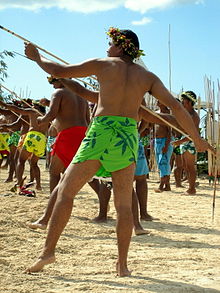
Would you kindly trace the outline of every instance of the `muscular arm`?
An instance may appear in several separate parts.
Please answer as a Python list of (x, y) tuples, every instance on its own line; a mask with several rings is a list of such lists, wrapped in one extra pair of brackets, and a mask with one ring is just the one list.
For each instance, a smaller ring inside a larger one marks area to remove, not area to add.
[(10, 129), (17, 125), (19, 122), (20, 124), (21, 117), (18, 117), (18, 119), (12, 123), (2, 124), (1, 123), (0, 127), (6, 127), (4, 128)]
[(62, 98), (62, 95), (58, 93), (60, 92), (58, 91), (56, 91), (52, 96), (52, 98), (50, 104), (49, 110), (46, 115), (45, 115), (42, 117), (38, 117), (38, 120), (39, 124), (48, 123), (52, 121), (56, 118), (59, 111), (60, 106)]
[(197, 142), (200, 140), (200, 136), (198, 130), (193, 121), (190, 115), (185, 109), (169, 92), (160, 80), (159, 78), (154, 75), (153, 75), (152, 79), (152, 83), (150, 91), (151, 94), (158, 99), (162, 103), (168, 107), (172, 110), (172, 113), (175, 117), (180, 126), (186, 131), (195, 142)]
[(17, 113), (21, 115), (25, 115), (24, 116), (33, 114), (34, 113), (36, 112), (30, 108), (25, 109), (18, 107), (14, 105), (10, 105), (5, 103), (1, 101), (0, 100), (0, 105), (3, 106), (9, 110)]
[(31, 115), (35, 113), (36, 113), (33, 109), (27, 108), (29, 109), (23, 109), (16, 106), (12, 105), (5, 104), (4, 106), (9, 110), (17, 113), (21, 115), (28, 116), (26, 115)]
[[(11, 115), (11, 111), (0, 108), (0, 114), (4, 115), (5, 116)], [(0, 104), (1, 106), (5, 106), (1, 103)]]
[(73, 80), (67, 79), (59, 79), (65, 87), (72, 91), (79, 96), (86, 99), (87, 100), (93, 103), (97, 103), (98, 102), (98, 98), (99, 92), (92, 91), (87, 89), (81, 85), (77, 82)]
[(25, 46), (25, 52), (26, 56), (34, 61), (46, 72), (54, 76), (55, 77), (67, 78), (72, 77), (81, 77), (90, 76), (94, 74), (97, 75), (97, 71), (99, 66), (99, 62), (98, 59), (89, 60), (79, 64), (73, 65), (71, 65), (59, 64), (44, 57), (44, 56), (40, 55), (37, 49), (34, 45), (30, 43), (26, 43)]

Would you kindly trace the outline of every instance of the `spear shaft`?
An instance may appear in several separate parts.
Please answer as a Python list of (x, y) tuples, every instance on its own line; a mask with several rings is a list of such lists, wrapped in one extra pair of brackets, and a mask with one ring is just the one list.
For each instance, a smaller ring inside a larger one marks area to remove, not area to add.
[[(18, 34), (17, 34), (14, 32), (0, 25), (0, 29), (1, 29), (9, 33), (25, 42), (30, 43), (31, 43), (40, 50), (51, 56), (56, 59), (67, 65), (71, 64), (69, 63), (52, 53), (41, 47), (27, 39)], [(87, 83), (87, 82), (77, 78), (75, 78), (75, 79), (80, 81), (94, 88), (95, 89), (97, 89), (97, 87), (89, 83)], [(98, 80), (95, 77), (91, 76), (94, 80)]]

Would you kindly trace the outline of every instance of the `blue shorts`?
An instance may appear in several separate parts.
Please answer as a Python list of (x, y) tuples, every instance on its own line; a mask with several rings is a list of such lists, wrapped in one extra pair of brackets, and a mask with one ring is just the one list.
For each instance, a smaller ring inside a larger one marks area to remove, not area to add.
[(141, 140), (139, 140), (138, 155), (137, 164), (136, 162), (135, 176), (147, 175), (149, 172), (149, 170), (146, 158), (143, 144)]
[(162, 153), (162, 150), (165, 145), (166, 141), (167, 138), (165, 137), (163, 138), (155, 138), (155, 152), (157, 164), (158, 168), (160, 172), (160, 177), (164, 177), (165, 176), (170, 175), (171, 171), (170, 161), (173, 150), (173, 146), (170, 144), (169, 143), (168, 150), (166, 153)]

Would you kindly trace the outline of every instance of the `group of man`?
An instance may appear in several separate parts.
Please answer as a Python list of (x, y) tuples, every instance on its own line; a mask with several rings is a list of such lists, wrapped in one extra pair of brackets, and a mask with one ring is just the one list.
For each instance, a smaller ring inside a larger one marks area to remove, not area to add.
[[(174, 130), (170, 127), (165, 125), (155, 125), (155, 130), (154, 137), (155, 135), (154, 144), (156, 160), (160, 175), (160, 183), (158, 188), (154, 192), (171, 191), (170, 182), (171, 164), (172, 166), (171, 158), (175, 161), (174, 170), (174, 175), (175, 179), (176, 187), (183, 187), (182, 183), (184, 173), (189, 183), (189, 187), (185, 193), (191, 195), (196, 194), (196, 149), (194, 144), (192, 140), (178, 132)], [(197, 99), (196, 94), (192, 91), (185, 91), (180, 94), (180, 100), (179, 100), (190, 115), (196, 128), (199, 134), (199, 126), (200, 120), (199, 116), (195, 110), (194, 107)], [(170, 113), (170, 110), (163, 104), (158, 101), (157, 105), (160, 109), (160, 113)]]
[[(51, 195), (44, 215), (34, 223), (30, 223), (30, 227), (45, 229), (49, 223), (45, 245), (38, 259), (26, 271), (33, 272), (39, 271), (46, 265), (55, 262), (55, 249), (60, 236), (70, 217), (72, 210), (74, 197), (88, 181), (101, 199), (100, 192), (107, 187), (95, 179), (91, 181), (94, 175), (100, 177), (110, 177), (114, 195), (114, 200), (117, 216), (116, 231), (117, 235), (118, 255), (116, 269), (118, 276), (129, 276), (130, 272), (127, 265), (128, 253), (133, 227), (137, 218), (137, 197), (134, 196), (133, 183), (134, 179), (138, 182), (137, 178), (140, 174), (136, 162), (143, 159), (143, 149), (139, 141), (138, 122), (142, 120), (155, 124), (164, 125), (163, 121), (146, 111), (141, 105), (145, 93), (149, 92), (172, 111), (172, 115), (168, 113), (160, 113), (161, 117), (182, 129), (193, 139), (197, 151), (204, 151), (211, 147), (200, 137), (197, 126), (193, 122), (193, 115), (182, 106), (169, 92), (157, 76), (132, 61), (144, 54), (139, 48), (139, 42), (135, 33), (129, 30), (121, 30), (111, 27), (107, 33), (110, 39), (107, 58), (99, 58), (86, 61), (76, 65), (61, 65), (50, 60), (39, 54), (37, 48), (31, 43), (25, 44), (25, 55), (34, 61), (46, 72), (52, 76), (49, 80), (56, 89), (49, 104), (49, 111), (42, 116), (33, 109), (18, 110), (16, 106), (8, 105), (1, 103), (6, 109), (11, 110), (29, 119), (29, 130), (26, 137), (30, 142), (32, 138), (42, 141), (46, 141), (39, 133), (44, 135), (52, 123), (57, 132), (56, 139), (53, 145), (50, 167), (50, 187)], [(100, 85), (100, 92), (90, 91), (70, 78), (96, 75)], [(25, 147), (25, 140), (19, 157), (20, 171), (15, 171), (19, 184), (21, 184), (24, 160), (30, 157), (31, 150)], [(89, 110), (87, 100), (97, 105), (95, 112), (89, 127)], [(146, 206), (146, 198), (139, 197), (139, 203)], [(103, 205), (106, 210), (106, 204), (110, 195), (108, 191)], [(142, 217), (150, 217), (146, 210), (143, 210)], [(33, 173), (37, 178), (37, 167)], [(162, 182), (167, 188), (167, 181)], [(137, 225), (136, 230), (143, 229)], [(142, 183), (147, 181), (145, 177)], [(138, 190), (136, 185), (136, 194)]]

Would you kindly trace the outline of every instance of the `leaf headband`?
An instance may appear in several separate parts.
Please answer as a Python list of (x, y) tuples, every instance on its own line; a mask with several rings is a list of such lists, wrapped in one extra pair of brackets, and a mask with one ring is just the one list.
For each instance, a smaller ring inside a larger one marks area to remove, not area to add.
[(190, 100), (195, 103), (197, 102), (197, 100), (195, 96), (189, 92), (183, 92), (182, 91), (181, 96), (182, 101), (184, 98), (188, 98)]
[(114, 44), (114, 45), (118, 46), (121, 45), (121, 46), (126, 53), (133, 59), (136, 59), (141, 57), (139, 56), (144, 56), (143, 50), (138, 49), (134, 44), (131, 39), (126, 38), (126, 36), (117, 28), (110, 27), (107, 33), (106, 33), (112, 40)]

